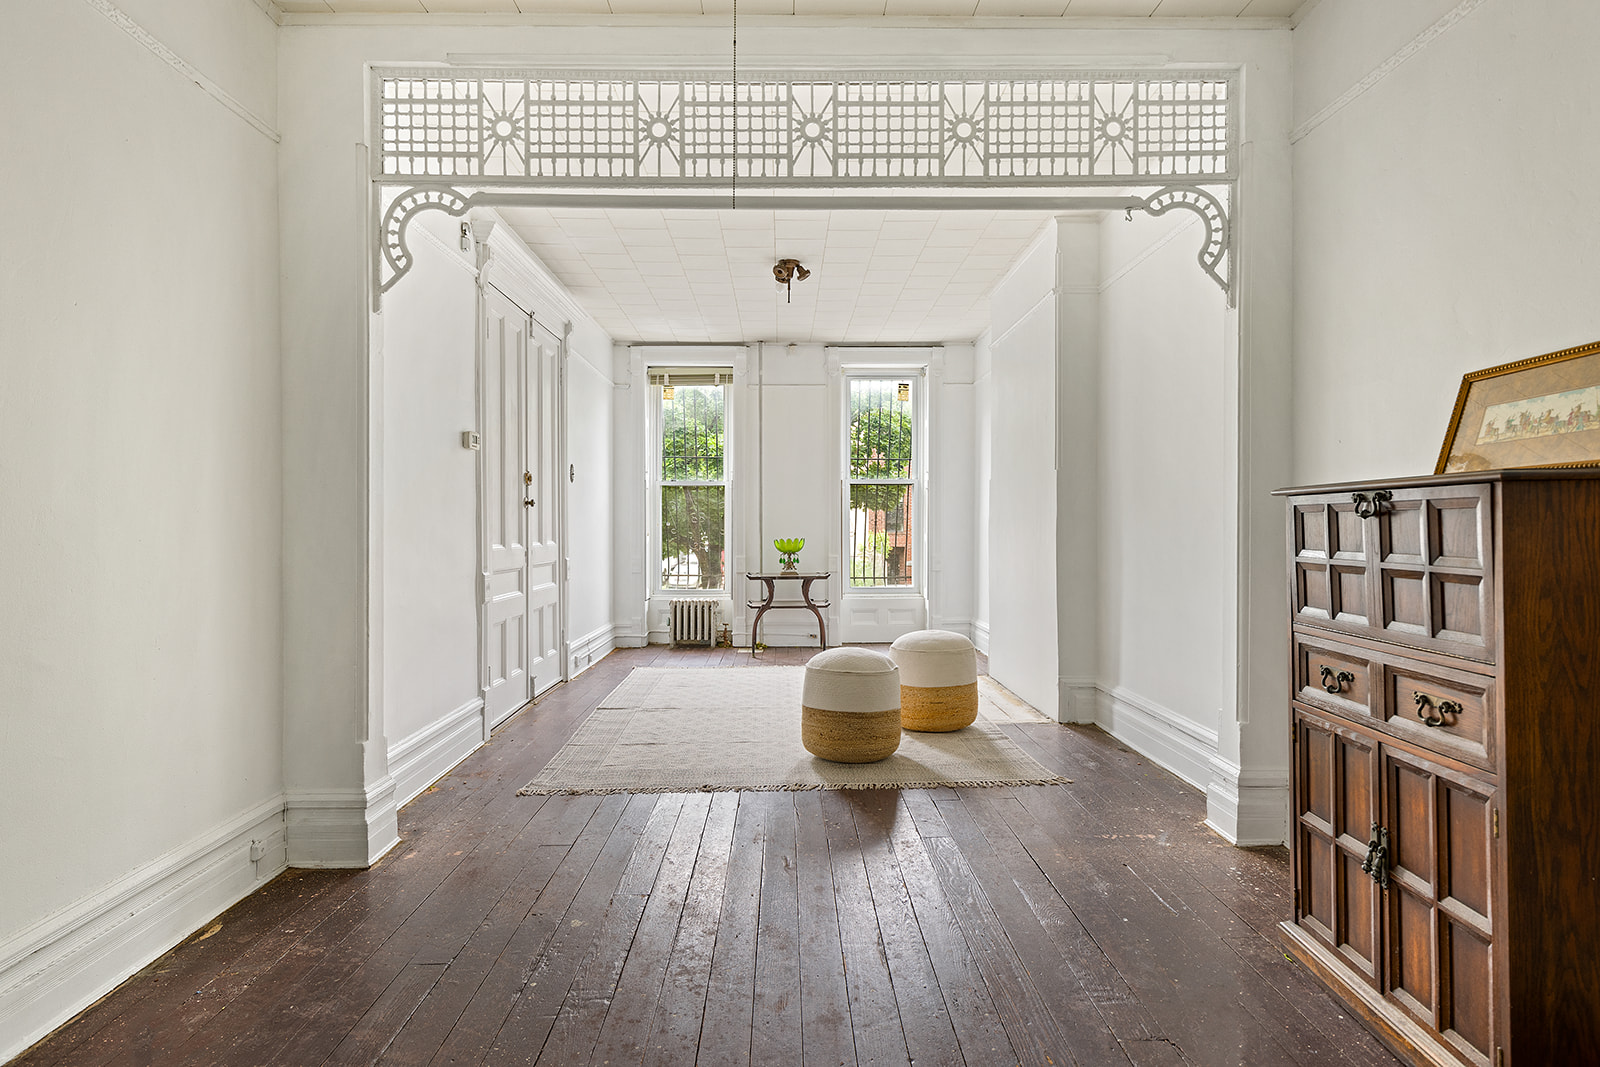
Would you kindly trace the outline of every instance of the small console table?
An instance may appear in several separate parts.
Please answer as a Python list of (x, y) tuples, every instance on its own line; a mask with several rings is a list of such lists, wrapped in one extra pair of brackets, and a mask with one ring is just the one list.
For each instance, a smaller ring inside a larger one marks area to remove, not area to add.
[[(825, 620), (820, 609), (829, 606), (827, 599), (813, 600), (810, 587), (817, 580), (826, 580), (831, 576), (831, 572), (778, 571), (774, 572), (747, 572), (746, 576), (749, 580), (761, 582), (764, 587), (764, 598), (758, 601), (752, 600), (747, 601), (747, 606), (758, 609), (751, 627), (752, 648), (758, 643), (758, 628), (763, 615), (770, 609), (793, 609), (810, 610), (818, 619), (821, 648), (827, 648)], [(801, 600), (775, 601), (775, 583), (779, 580), (798, 580), (801, 584)]]

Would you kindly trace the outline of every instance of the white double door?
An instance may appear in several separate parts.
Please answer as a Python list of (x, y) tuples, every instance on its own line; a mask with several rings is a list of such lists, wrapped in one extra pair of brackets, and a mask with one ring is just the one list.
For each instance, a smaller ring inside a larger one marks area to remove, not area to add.
[(561, 679), (560, 514), (558, 496), (559, 340), (494, 287), (484, 287), (483, 352), (483, 546), (482, 602), (484, 645), (483, 672), (486, 718), (493, 727)]

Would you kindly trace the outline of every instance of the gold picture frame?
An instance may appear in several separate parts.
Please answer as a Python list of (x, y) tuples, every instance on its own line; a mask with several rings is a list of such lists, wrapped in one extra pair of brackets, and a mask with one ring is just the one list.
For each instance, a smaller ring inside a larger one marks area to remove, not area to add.
[(1527, 467), (1576, 467), (1600, 465), (1600, 341), (1465, 374), (1436, 467), (1435, 474)]

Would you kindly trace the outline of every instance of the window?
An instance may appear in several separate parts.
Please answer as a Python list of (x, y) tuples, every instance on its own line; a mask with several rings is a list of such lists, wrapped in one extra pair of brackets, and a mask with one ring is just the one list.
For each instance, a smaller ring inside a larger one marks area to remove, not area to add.
[(848, 379), (848, 527), (850, 584), (852, 588), (910, 587), (915, 584), (914, 546), (917, 458), (915, 405), (918, 382), (914, 377), (854, 378)]
[(660, 565), (659, 589), (666, 592), (725, 589), (727, 532), (726, 391), (733, 377), (728, 369), (662, 368), (649, 372), (657, 403), (657, 457)]

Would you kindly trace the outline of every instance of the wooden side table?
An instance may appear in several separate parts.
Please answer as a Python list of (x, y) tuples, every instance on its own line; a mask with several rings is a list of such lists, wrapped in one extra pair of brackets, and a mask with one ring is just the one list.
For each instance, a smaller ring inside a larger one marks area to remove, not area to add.
[[(820, 609), (829, 606), (828, 599), (814, 600), (811, 594), (811, 585), (818, 580), (826, 580), (831, 576), (831, 572), (778, 571), (774, 572), (746, 572), (747, 579), (761, 582), (764, 587), (764, 599), (747, 601), (747, 606), (758, 609), (751, 628), (752, 647), (759, 643), (758, 628), (763, 615), (770, 609), (793, 609), (810, 610), (818, 620), (821, 648), (827, 648), (825, 620)], [(775, 589), (777, 580), (797, 580), (801, 583), (800, 600), (775, 601)]]

